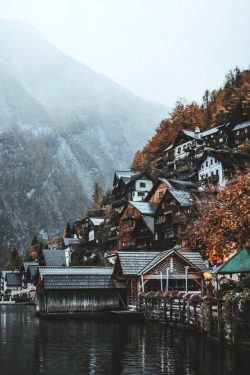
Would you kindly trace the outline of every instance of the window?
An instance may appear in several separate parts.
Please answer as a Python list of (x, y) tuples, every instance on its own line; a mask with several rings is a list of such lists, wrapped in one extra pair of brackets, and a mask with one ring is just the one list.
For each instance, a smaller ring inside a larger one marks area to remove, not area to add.
[(217, 159), (215, 157), (214, 162), (215, 163), (217, 163)]
[(213, 159), (210, 160), (210, 165), (213, 165)]
[(163, 196), (163, 192), (161, 190), (159, 193), (159, 198), (162, 198)]
[(220, 129), (219, 134), (222, 134), (222, 130), (221, 131)]
[(181, 153), (181, 148), (180, 146), (177, 150), (178, 153)]
[(175, 205), (175, 199), (170, 199), (169, 201), (169, 205)]
[(134, 211), (133, 209), (128, 209), (127, 214), (129, 215), (133, 215)]
[(158, 235), (159, 234), (155, 233), (155, 238), (156, 242), (158, 239)]
[(162, 207), (163, 210), (165, 207), (165, 203), (163, 202), (161, 207)]
[(140, 187), (145, 188), (146, 187), (146, 183), (142, 182), (140, 182)]
[(166, 220), (164, 215), (160, 216), (159, 215), (158, 223), (166, 222), (164, 221)]
[(215, 137), (213, 136), (215, 135), (211, 135), (211, 138)]
[(165, 232), (165, 238), (170, 238), (174, 237), (174, 233), (173, 230), (168, 230), (170, 231)]
[(204, 169), (204, 164), (202, 164), (202, 169)]
[(206, 161), (206, 167), (208, 167), (208, 161)]
[(239, 130), (235, 133), (238, 135), (240, 135), (240, 131)]
[(219, 141), (220, 143), (223, 142), (223, 138), (220, 138)]
[(245, 133), (248, 133), (248, 128), (245, 128)]
[(138, 196), (143, 196), (144, 198), (145, 193), (143, 192), (138, 192)]

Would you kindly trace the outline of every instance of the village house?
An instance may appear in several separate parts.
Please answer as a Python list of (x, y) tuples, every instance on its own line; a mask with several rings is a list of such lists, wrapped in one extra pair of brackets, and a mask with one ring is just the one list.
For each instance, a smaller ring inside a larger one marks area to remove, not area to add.
[(246, 121), (246, 122), (236, 125), (233, 129), (234, 141), (237, 146), (241, 144), (250, 139), (250, 121)]
[(192, 292), (200, 292), (203, 296), (204, 292), (204, 278), (203, 273), (208, 269), (199, 252), (180, 252), (173, 249), (162, 252), (126, 252), (122, 251), (117, 253), (117, 257), (113, 273), (113, 278), (127, 282), (127, 299), (130, 304), (136, 304), (138, 295), (141, 291), (155, 291), (176, 290)]
[(153, 185), (153, 180), (151, 176), (146, 172), (142, 171), (140, 172), (115, 172), (114, 180), (113, 184), (114, 186), (112, 191), (113, 201), (112, 206), (117, 209), (121, 208), (129, 201), (136, 201), (134, 202), (142, 201), (145, 199), (148, 193), (151, 189)]
[(197, 164), (198, 176), (198, 181), (202, 183), (212, 183), (221, 186), (225, 184), (226, 180), (231, 178), (234, 176), (237, 169), (244, 170), (246, 163), (250, 161), (250, 157), (249, 155), (237, 152), (227, 151), (215, 150), (209, 149), (211, 150), (206, 150), (203, 156)]
[(113, 268), (103, 267), (38, 267), (38, 281), (37, 310), (40, 314), (59, 313), (73, 313), (100, 312), (123, 309), (127, 308), (126, 291), (126, 283), (112, 278)]
[(63, 250), (50, 250), (44, 249), (42, 250), (45, 262), (45, 266), (56, 266), (60, 267), (62, 266), (66, 267), (67, 265), (65, 254), (65, 251)]
[(154, 245), (157, 250), (164, 250), (172, 248), (178, 243), (182, 243), (181, 242), (188, 217), (191, 217), (192, 214), (193, 202), (194, 201), (193, 196), (190, 192), (181, 190), (168, 189), (163, 196), (155, 213), (154, 236)]
[[(148, 224), (150, 223), (146, 223), (145, 219), (146, 216), (148, 221), (148, 217), (153, 218), (158, 204), (154, 203), (142, 202), (137, 202), (129, 201), (122, 210), (120, 214), (119, 225), (119, 231), (117, 241), (117, 250), (129, 250), (137, 248), (137, 245), (141, 250), (141, 237), (139, 243), (137, 243), (137, 239), (133, 237), (132, 233), (135, 228), (137, 223), (140, 221), (141, 226), (144, 222), (145, 230), (149, 229)], [(144, 218), (143, 222), (141, 219)]]
[(35, 289), (34, 280), (37, 269), (37, 268), (39, 264), (38, 262), (22, 262), (21, 268), (20, 271), (22, 283), (22, 287), (24, 291), (25, 290), (26, 293), (30, 293), (32, 290), (32, 294), (34, 294)]

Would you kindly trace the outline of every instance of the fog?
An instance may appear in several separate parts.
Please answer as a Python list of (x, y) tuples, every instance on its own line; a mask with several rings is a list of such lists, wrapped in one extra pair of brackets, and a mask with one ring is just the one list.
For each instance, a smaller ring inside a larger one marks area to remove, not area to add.
[(102, 73), (129, 90), (145, 99), (159, 102), (171, 108), (178, 97), (184, 97), (189, 101), (194, 100), (199, 101), (205, 89), (219, 88), (223, 83), (225, 74), (236, 66), (246, 69), (249, 65), (249, 49), (250, 41), (249, 24), (250, 4), (249, 0), (194, 0), (190, 1), (182, 0), (169, 1), (165, 0), (66, 0), (0, 0), (0, 18), (23, 20), (32, 25), (51, 43), (64, 52), (98, 72)]

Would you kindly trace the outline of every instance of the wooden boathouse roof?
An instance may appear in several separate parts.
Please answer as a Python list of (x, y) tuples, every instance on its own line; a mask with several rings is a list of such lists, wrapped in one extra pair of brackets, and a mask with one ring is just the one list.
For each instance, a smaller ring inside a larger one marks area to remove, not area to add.
[(45, 275), (97, 275), (107, 275), (111, 276), (113, 272), (113, 267), (98, 267), (84, 266), (82, 267), (38, 267), (38, 271), (42, 280)]
[(100, 275), (67, 274), (69, 275), (63, 274), (65, 275), (44, 275), (43, 281), (44, 289), (77, 289), (122, 289), (127, 288), (126, 283), (118, 280), (112, 279), (110, 275)]

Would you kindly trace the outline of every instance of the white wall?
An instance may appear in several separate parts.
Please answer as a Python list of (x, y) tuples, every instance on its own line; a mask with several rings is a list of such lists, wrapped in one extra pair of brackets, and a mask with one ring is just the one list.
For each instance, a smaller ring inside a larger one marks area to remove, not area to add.
[[(218, 170), (219, 179), (218, 184), (221, 185), (224, 177), (224, 172), (223, 167), (221, 162), (215, 159), (215, 157), (211, 156), (207, 156), (207, 157), (203, 162), (198, 172), (198, 180), (201, 181), (202, 179), (202, 175), (206, 176), (204, 177), (205, 179), (207, 174), (208, 176), (206, 177), (211, 177), (212, 173), (212, 171), (215, 176), (216, 174), (216, 170)], [(208, 164), (207, 166), (205, 165)]]
[[(135, 185), (135, 189), (132, 193), (132, 200), (135, 201), (140, 201), (144, 200), (148, 193), (152, 188), (153, 186), (153, 182), (149, 180), (141, 179), (140, 179), (136, 181)], [(142, 183), (146, 185), (144, 187), (140, 186), (141, 182)], [(144, 193), (144, 195), (143, 196), (137, 193)]]

